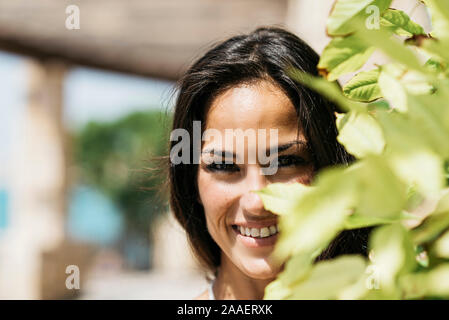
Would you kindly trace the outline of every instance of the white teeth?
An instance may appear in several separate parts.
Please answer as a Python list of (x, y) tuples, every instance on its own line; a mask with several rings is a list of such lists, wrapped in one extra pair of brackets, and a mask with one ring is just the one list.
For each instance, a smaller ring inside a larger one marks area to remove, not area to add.
[(259, 237), (261, 238), (268, 237), (277, 233), (278, 233), (279, 227), (278, 225), (272, 225), (272, 226), (260, 228), (250, 228), (241, 226), (237, 226), (237, 229), (242, 235), (247, 236), (258, 238)]
[(268, 228), (267, 227), (263, 227), (265, 228), (260, 229), (260, 237), (266, 237), (270, 235), (270, 232)]
[(260, 233), (260, 229), (254, 228), (252, 228), (251, 231), (251, 236), (254, 237), (258, 237)]

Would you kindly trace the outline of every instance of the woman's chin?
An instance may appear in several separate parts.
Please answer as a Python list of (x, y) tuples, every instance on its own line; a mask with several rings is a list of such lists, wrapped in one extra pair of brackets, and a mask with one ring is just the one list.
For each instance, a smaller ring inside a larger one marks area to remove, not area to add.
[(263, 261), (250, 261), (246, 263), (242, 266), (242, 271), (249, 277), (255, 279), (261, 280), (265, 280), (274, 279), (280, 271), (280, 267), (276, 265), (267, 263), (264, 259)]

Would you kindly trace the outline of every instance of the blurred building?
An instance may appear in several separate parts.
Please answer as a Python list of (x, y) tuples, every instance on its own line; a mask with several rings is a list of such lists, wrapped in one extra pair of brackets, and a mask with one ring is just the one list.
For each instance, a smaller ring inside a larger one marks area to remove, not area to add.
[[(75, 65), (79, 65), (168, 80), (176, 80), (195, 58), (204, 52), (213, 44), (237, 33), (248, 32), (261, 25), (277, 25), (289, 27), (320, 53), (328, 41), (325, 35), (325, 22), (332, 6), (333, 0), (224, 0), (220, 1), (202, 0), (128, 0), (79, 0), (75, 2), (79, 9), (80, 29), (66, 29), (66, 21), (70, 15), (65, 9), (74, 2), (67, 0), (0, 0), (0, 50), (22, 55), (28, 58), (27, 106), (25, 124), (13, 158), (13, 167), (11, 171), (11, 184), (4, 190), (0, 189), (0, 297), (9, 299), (70, 298), (76, 293), (65, 288), (66, 266), (77, 265), (84, 271), (92, 257), (90, 249), (68, 241), (65, 225), (67, 217), (67, 185), (71, 178), (69, 172), (70, 150), (62, 120), (63, 107), (63, 83), (68, 70)], [(156, 269), (176, 273), (185, 265), (187, 271), (195, 268), (187, 249), (184, 235), (171, 219), (158, 223), (154, 246), (154, 264)], [(428, 26), (427, 14), (419, 8), (415, 10), (408, 0), (396, 1), (398, 7), (416, 11), (413, 17)]]

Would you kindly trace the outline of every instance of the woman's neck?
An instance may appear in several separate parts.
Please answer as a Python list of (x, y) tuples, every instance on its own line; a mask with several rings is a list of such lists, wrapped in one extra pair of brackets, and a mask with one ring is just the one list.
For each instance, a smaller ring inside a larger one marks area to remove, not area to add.
[(216, 299), (221, 300), (231, 300), (235, 299), (240, 300), (259, 300), (263, 299), (265, 287), (275, 279), (255, 279), (249, 277), (240, 270), (228, 259), (222, 255), (221, 264), (218, 271), (217, 277), (214, 282), (213, 291)]

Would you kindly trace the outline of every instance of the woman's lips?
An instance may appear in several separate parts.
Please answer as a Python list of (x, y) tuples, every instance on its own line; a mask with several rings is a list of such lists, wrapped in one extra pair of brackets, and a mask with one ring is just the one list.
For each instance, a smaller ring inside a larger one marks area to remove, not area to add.
[[(265, 247), (274, 245), (278, 237), (279, 230), (277, 225), (272, 225), (269, 227), (263, 227), (259, 229), (255, 228), (250, 228), (251, 235), (246, 235), (249, 227), (245, 227), (245, 232), (246, 233), (242, 234), (240, 229), (244, 226), (233, 225), (232, 228), (233, 231), (236, 236), (237, 241), (239, 241), (246, 246), (252, 248)], [(269, 235), (267, 235), (267, 230), (268, 228)]]

